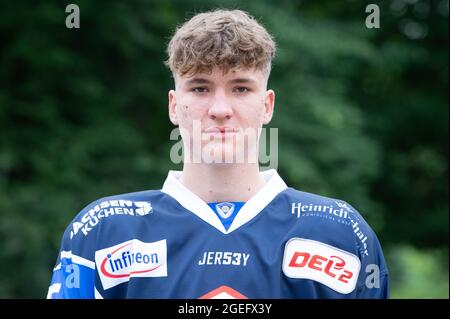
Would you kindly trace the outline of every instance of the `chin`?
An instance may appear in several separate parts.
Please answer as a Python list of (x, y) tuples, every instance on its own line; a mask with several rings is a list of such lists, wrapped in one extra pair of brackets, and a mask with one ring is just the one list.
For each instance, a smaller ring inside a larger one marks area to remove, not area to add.
[(202, 150), (202, 158), (205, 163), (210, 164), (234, 164), (237, 158), (236, 153), (235, 147), (234, 147), (233, 143), (215, 143), (209, 145)]
[(236, 148), (232, 143), (223, 143), (206, 148), (203, 151), (203, 161), (208, 164), (219, 164), (223, 165), (230, 164), (243, 164), (248, 162), (248, 150), (240, 148)]

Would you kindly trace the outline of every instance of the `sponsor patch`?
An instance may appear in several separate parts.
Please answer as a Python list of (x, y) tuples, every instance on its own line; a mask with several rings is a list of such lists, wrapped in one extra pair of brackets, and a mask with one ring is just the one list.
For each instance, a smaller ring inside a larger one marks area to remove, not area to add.
[(125, 282), (129, 281), (131, 277), (163, 277), (167, 276), (167, 247), (165, 239), (156, 242), (146, 243), (136, 239), (128, 241), (117, 245), (100, 250), (95, 252), (95, 261), (102, 284), (105, 290), (113, 287)]
[(286, 276), (291, 278), (308, 279), (319, 282), (338, 292), (345, 294), (351, 293), (355, 288), (361, 266), (360, 261), (357, 256), (343, 250), (317, 241), (300, 238), (292, 238), (286, 243), (282, 266), (283, 272)]
[(78, 220), (73, 223), (70, 235), (71, 239), (81, 231), (86, 237), (92, 229), (98, 225), (100, 219), (116, 215), (145, 216), (152, 212), (151, 202), (145, 201), (116, 200), (110, 200), (108, 201), (104, 201), (96, 205), (87, 212)]

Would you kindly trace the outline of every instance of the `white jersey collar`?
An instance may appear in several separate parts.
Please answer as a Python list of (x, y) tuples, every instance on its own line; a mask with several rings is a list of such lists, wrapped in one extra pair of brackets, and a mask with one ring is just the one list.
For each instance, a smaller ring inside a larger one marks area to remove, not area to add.
[(260, 191), (244, 204), (233, 221), (229, 229), (227, 231), (220, 220), (211, 208), (201, 199), (184, 186), (179, 180), (182, 174), (182, 171), (169, 171), (167, 178), (164, 183), (161, 191), (171, 196), (185, 208), (209, 224), (225, 234), (230, 233), (251, 220), (256, 216), (281, 192), (288, 187), (274, 168), (266, 171), (260, 172), (262, 178), (268, 181)]

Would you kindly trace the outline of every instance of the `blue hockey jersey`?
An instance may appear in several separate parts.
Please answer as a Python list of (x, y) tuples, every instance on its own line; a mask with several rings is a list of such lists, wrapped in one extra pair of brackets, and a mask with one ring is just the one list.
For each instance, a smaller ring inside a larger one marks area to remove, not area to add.
[(307, 298), (389, 298), (389, 275), (378, 239), (372, 230), (357, 211), (346, 202), (303, 192), (288, 187), (274, 169), (260, 173), (268, 181), (263, 189), (242, 206), (227, 228), (212, 208), (180, 183), (181, 172), (170, 171), (162, 189), (106, 197), (93, 202), (79, 213), (65, 231), (48, 293), (48, 298)]

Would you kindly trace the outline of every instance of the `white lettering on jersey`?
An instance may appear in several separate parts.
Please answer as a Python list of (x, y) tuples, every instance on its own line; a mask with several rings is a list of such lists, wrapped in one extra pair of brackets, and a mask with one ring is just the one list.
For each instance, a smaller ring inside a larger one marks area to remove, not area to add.
[(115, 215), (145, 216), (152, 212), (152, 207), (150, 202), (142, 201), (118, 200), (112, 200), (108, 201), (102, 201), (100, 204), (96, 205), (87, 212), (77, 221), (72, 224), (72, 229), (70, 235), (71, 240), (78, 233), (80, 229), (85, 236), (98, 224), (100, 219)]
[(317, 241), (300, 238), (292, 238), (286, 243), (282, 268), (285, 275), (291, 278), (308, 279), (316, 281), (321, 283), (340, 293), (345, 294), (351, 293), (355, 288), (360, 270), (361, 264), (357, 256), (343, 250)]
[(202, 258), (198, 261), (198, 265), (241, 265), (246, 266), (248, 260), (250, 256), (250, 254), (232, 252), (212, 251), (208, 251), (203, 254)]
[(357, 216), (347, 203), (343, 202), (335, 201), (335, 204), (339, 207), (337, 210), (335, 205), (320, 205), (311, 203), (307, 204), (301, 202), (291, 203), (291, 214), (299, 218), (302, 216), (317, 216), (333, 220), (335, 220), (341, 223), (351, 225), (354, 232), (361, 244), (359, 250), (364, 257), (369, 255), (368, 246), (366, 242), (368, 238), (361, 227), (359, 226), (361, 222)]
[(291, 214), (296, 216), (297, 218), (301, 218), (301, 213), (312, 212), (323, 212), (333, 216), (346, 219), (349, 215), (347, 207), (341, 207), (338, 209), (331, 205), (320, 205), (309, 203), (311, 204), (304, 204), (300, 202), (291, 204)]

